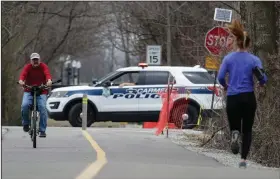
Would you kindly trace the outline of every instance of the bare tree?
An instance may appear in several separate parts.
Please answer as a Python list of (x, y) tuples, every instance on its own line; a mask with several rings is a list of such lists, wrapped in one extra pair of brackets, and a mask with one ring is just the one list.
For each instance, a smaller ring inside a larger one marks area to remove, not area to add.
[[(280, 94), (278, 89), (280, 86), (279, 80), (280, 72), (280, 58), (279, 51), (280, 47), (279, 45), (280, 35), (279, 31), (280, 25), (279, 21), (280, 17), (280, 6), (279, 2), (241, 2), (233, 8), (238, 13), (241, 20), (245, 25), (246, 29), (249, 33), (252, 42), (251, 51), (255, 54), (259, 56), (263, 63), (265, 71), (268, 76), (269, 81), (264, 91), (262, 90), (256, 89), (256, 93), (258, 104), (255, 120), (255, 124), (253, 128), (253, 136), (252, 151), (250, 154), (250, 158), (256, 161), (269, 166), (280, 167), (280, 147), (280, 125), (279, 121), (280, 113), (279, 109), (280, 105)], [(229, 134), (228, 128), (223, 128), (224, 132), (227, 136), (219, 141), (220, 147), (227, 149), (230, 135)], [(227, 122), (221, 122), (219, 130), (223, 127), (221, 123), (225, 124)], [(222, 121), (226, 121), (226, 117), (223, 115)], [(232, 7), (229, 4), (228, 7)]]
[[(63, 54), (70, 54), (76, 56), (88, 55), (93, 53), (101, 48), (103, 41), (98, 34), (99, 34), (104, 26), (107, 22), (105, 17), (107, 12), (96, 8), (97, 2), (55, 2), (2, 2), (2, 35), (1, 44), (2, 54), (2, 65), (3, 81), (2, 100), (3, 104), (2, 111), (2, 121), (11, 124), (15, 120), (20, 124), (19, 115), (21, 94), (17, 92), (19, 89), (13, 87), (18, 77), (20, 71), (24, 65), (28, 60), (30, 53), (35, 52), (40, 53), (45, 63), (49, 64), (52, 73), (55, 78), (60, 69), (57, 64), (59, 56)], [(18, 95), (11, 95), (13, 94), (20, 94)]]

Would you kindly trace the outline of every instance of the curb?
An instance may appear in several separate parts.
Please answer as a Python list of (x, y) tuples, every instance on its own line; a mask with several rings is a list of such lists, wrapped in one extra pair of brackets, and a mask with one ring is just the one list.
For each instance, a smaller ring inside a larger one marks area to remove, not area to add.
[(2, 128), (2, 131), (1, 140), (3, 140), (3, 136), (10, 130), (7, 128)]

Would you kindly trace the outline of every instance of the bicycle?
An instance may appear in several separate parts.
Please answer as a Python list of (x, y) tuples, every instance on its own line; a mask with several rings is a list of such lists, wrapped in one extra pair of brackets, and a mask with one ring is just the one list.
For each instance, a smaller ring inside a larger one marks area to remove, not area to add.
[[(29, 116), (30, 122), (31, 120), (29, 134), (33, 143), (33, 148), (36, 148), (36, 138), (39, 133), (39, 126), (40, 114), (38, 110), (36, 109), (38, 108), (37, 103), (37, 96), (41, 95), (42, 90), (50, 88), (49, 86), (41, 84), (39, 87), (38, 85), (30, 86), (25, 84), (25, 85), (22, 86), (25, 88), (27, 88), (31, 90), (31, 93), (33, 97), (32, 103), (29, 107)], [(51, 83), (53, 84), (61, 82), (61, 80), (58, 80), (58, 81)], [(19, 84), (19, 82), (16, 83)]]

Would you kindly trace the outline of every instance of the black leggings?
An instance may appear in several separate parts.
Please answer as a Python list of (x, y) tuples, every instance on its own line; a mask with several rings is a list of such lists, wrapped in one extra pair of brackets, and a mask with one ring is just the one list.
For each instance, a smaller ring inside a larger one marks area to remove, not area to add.
[(241, 134), (241, 120), (242, 122), (242, 134), (243, 132), (242, 141), (241, 158), (246, 160), (247, 156), (249, 152), (252, 140), (252, 127), (254, 122), (255, 112), (257, 107), (256, 100), (254, 93), (255, 92), (249, 92), (247, 93), (241, 93), (237, 95), (227, 96), (227, 103), (226, 107), (227, 113), (230, 129), (231, 131), (236, 130), (238, 130)]

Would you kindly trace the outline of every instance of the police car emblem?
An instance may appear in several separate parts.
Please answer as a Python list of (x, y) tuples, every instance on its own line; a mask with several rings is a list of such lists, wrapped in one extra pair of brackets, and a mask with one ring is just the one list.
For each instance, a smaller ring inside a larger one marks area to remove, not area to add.
[(111, 95), (110, 89), (108, 88), (103, 88), (102, 95), (107, 98), (108, 97)]

